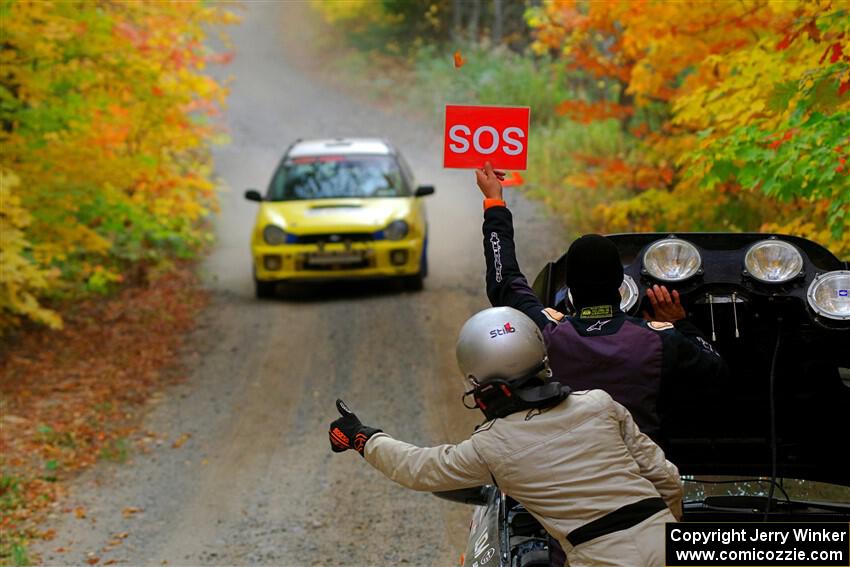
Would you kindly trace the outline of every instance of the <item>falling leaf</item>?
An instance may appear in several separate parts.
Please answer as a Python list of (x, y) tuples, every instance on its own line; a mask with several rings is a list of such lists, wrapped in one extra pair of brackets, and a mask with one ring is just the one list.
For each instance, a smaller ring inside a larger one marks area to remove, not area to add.
[(456, 50), (453, 55), (454, 67), (457, 69), (461, 68), (465, 63), (465, 61), (462, 56), (460, 50)]

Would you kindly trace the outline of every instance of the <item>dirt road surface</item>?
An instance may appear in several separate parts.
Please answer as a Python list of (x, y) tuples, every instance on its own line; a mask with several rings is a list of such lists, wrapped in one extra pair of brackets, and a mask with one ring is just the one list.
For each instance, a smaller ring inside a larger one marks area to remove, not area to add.
[[(85, 506), (86, 519), (58, 512), (52, 523), (58, 537), (35, 548), (46, 564), (82, 564), (96, 556), (100, 564), (163, 565), (456, 565), (464, 546), (471, 508), (400, 488), (383, 478), (354, 453), (331, 454), (326, 427), (335, 416), (334, 399), (342, 396), (364, 421), (412, 443), (433, 444), (464, 439), (481, 416), (460, 406), (461, 383), (454, 361), (454, 340), (464, 319), (487, 304), (484, 292), (480, 197), (470, 172), (441, 169), (441, 127), (339, 90), (321, 76), (321, 67), (293, 55), (304, 7), (274, 3), (247, 3), (243, 23), (231, 30), (237, 57), (227, 71), (234, 79), (226, 120), (233, 142), (216, 150), (216, 171), (231, 189), (221, 195), (221, 213), (216, 220), (217, 244), (202, 269), (213, 298), (185, 355), (188, 379), (153, 401), (142, 429), (164, 437), (149, 454), (134, 453), (129, 464), (102, 464), (79, 479), (66, 506)], [(410, 160), (419, 183), (436, 185), (437, 194), (429, 199), (431, 273), (422, 293), (374, 283), (328, 286), (293, 300), (257, 301), (253, 297), (248, 240), (257, 205), (241, 198), (245, 187), (263, 188), (286, 146), (298, 136), (379, 136), (391, 139)], [(517, 195), (507, 197), (516, 216), (521, 264), (531, 276), (565, 244), (560, 232), (536, 207)]]

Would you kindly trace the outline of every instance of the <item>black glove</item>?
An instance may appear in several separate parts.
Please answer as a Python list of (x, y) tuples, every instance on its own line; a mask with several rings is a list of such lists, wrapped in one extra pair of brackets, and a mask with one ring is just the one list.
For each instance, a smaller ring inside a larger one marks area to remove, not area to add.
[(331, 447), (334, 452), (343, 452), (349, 449), (355, 449), (362, 457), (366, 442), (376, 433), (381, 432), (381, 430), (363, 425), (357, 417), (346, 405), (342, 400), (336, 399), (336, 405), (341, 417), (331, 423), (329, 431), (329, 436)]

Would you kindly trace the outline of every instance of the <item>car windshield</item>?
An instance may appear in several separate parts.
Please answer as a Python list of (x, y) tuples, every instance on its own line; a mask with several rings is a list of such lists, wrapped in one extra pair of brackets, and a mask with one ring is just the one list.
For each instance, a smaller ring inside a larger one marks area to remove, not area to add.
[[(763, 477), (754, 477), (746, 478), (726, 476), (695, 476), (683, 475), (685, 494), (684, 501), (703, 501), (706, 497), (717, 496), (768, 496), (771, 479)], [(803, 480), (778, 478), (774, 498), (784, 499), (850, 504), (850, 487)]]
[(393, 156), (334, 156), (300, 157), (287, 160), (279, 167), (272, 181), (270, 192), (270, 200), (278, 201), (342, 198), (376, 198), (409, 196), (409, 191)]

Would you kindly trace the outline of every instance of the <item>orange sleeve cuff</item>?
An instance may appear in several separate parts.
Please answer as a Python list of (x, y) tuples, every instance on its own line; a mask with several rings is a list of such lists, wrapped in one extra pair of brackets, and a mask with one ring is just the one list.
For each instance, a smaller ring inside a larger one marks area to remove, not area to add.
[(502, 199), (489, 198), (485, 198), (483, 202), (483, 207), (485, 211), (490, 208), (498, 206), (505, 207), (506, 205), (505, 201)]

